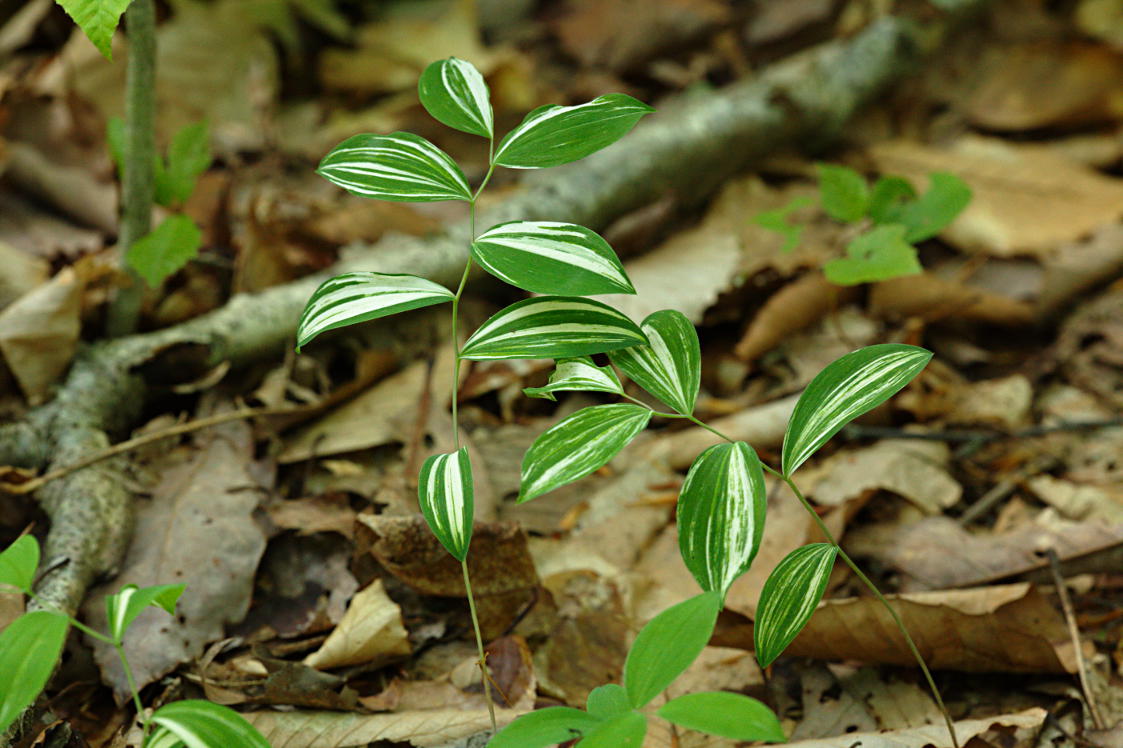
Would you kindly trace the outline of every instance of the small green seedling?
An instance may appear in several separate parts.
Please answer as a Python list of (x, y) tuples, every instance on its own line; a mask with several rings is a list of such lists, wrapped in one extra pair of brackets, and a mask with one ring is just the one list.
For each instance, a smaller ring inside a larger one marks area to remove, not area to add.
[[(0, 633), (0, 680), (0, 736), (6, 731), (42, 691), (55, 668), (71, 625), (96, 639), (114, 647), (122, 663), (142, 728), (144, 748), (224, 748), (231, 746), (250, 748), (269, 748), (269, 744), (244, 718), (228, 708), (202, 700), (187, 700), (168, 703), (147, 717), (123, 645), (125, 633), (138, 616), (149, 607), (157, 607), (172, 615), (185, 586), (177, 584), (142, 588), (127, 584), (118, 593), (105, 597), (108, 634), (103, 634), (60, 612), (45, 609), (23, 614)], [(32, 588), (40, 557), (40, 546), (34, 537), (25, 534), (0, 554), (0, 591), (17, 591), (37, 600)]]
[[(420, 277), (367, 272), (348, 273), (325, 282), (311, 297), (297, 326), (297, 350), (322, 332), (412, 309), (451, 302), (455, 361), (451, 402), (456, 452), (431, 456), (420, 470), (419, 504), (430, 528), (449, 553), (461, 563), (490, 708), (490, 689), (467, 563), (473, 520), (472, 460), (459, 441), (457, 383), (460, 360), (554, 358), (557, 366), (546, 386), (526, 389), (526, 395), (553, 400), (562, 391), (600, 392), (629, 401), (584, 407), (540, 434), (524, 456), (518, 502), (526, 502), (587, 476), (612, 460), (655, 416), (688, 420), (717, 433), (692, 414), (700, 387), (701, 347), (693, 324), (677, 310), (659, 310), (638, 325), (621, 312), (586, 295), (636, 292), (617, 256), (603, 239), (585, 227), (563, 223), (515, 220), (476, 234), (476, 201), (497, 167), (546, 168), (579, 159), (615, 142), (652, 109), (631, 97), (615, 93), (572, 107), (550, 106), (537, 109), (495, 146), (492, 112), (485, 80), (470, 63), (453, 58), (431, 64), (420, 77), (420, 102), (439, 122), (489, 140), (489, 169), (474, 191), (457, 164), (433, 144), (409, 133), (353, 135), (322, 160), (318, 173), (357, 196), (400, 201), (467, 201), (471, 235), (467, 261), (456, 292)], [(491, 739), (491, 748), (542, 748), (578, 738), (581, 748), (639, 748), (649, 720), (643, 711), (681, 675), (707, 645), (731, 584), (749, 568), (762, 542), (766, 507), (765, 472), (788, 484), (830, 542), (802, 547), (778, 565), (765, 584), (755, 625), (757, 658), (769, 665), (798, 634), (823, 596), (835, 556), (842, 558), (889, 608), (944, 708), (926, 667), (895, 611), (841, 548), (792, 480), (792, 473), (850, 421), (882, 403), (910, 382), (931, 360), (929, 351), (909, 345), (887, 344), (860, 349), (833, 362), (806, 387), (789, 422), (779, 470), (761, 462), (751, 445), (730, 439), (701, 453), (691, 467), (678, 499), (677, 518), (682, 558), (703, 592), (662, 612), (642, 627), (627, 657), (622, 684), (606, 684), (591, 692), (585, 710), (563, 707), (543, 709), (519, 717)], [(778, 719), (764, 704), (739, 694), (720, 692), (682, 695), (662, 703), (656, 714), (679, 726), (737, 740), (778, 742), (785, 739)], [(498, 311), (460, 345), (458, 305), (474, 263), (513, 286), (540, 294)], [(869, 199), (853, 179), (842, 177), (850, 185), (830, 193), (831, 210), (857, 219), (871, 212)], [(895, 197), (877, 202), (879, 215), (893, 215), (903, 228), (902, 240), (923, 234), (909, 215), (910, 202)], [(672, 410), (659, 411), (626, 393), (616, 369)], [(613, 366), (598, 366), (589, 356), (606, 353)]]
[[(862, 232), (847, 243), (844, 257), (828, 261), (823, 267), (824, 275), (833, 283), (846, 286), (887, 280), (922, 272), (915, 244), (935, 236), (964, 210), (972, 198), (972, 191), (962, 180), (952, 174), (937, 172), (931, 174), (929, 190), (919, 196), (907, 180), (894, 176), (881, 177), (871, 186), (861, 174), (849, 168), (837, 165), (818, 164), (821, 209), (832, 219), (858, 226)], [(779, 209), (760, 213), (752, 219), (754, 223), (785, 236), (783, 251), (792, 251), (799, 243), (804, 227), (790, 222), (791, 213), (814, 204), (809, 198), (799, 197)]]

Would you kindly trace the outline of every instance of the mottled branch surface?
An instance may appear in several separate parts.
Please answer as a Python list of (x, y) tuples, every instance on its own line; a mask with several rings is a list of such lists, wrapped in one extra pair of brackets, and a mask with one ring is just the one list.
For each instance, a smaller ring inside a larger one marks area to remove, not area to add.
[[(852, 115), (910, 70), (936, 42), (947, 19), (921, 26), (900, 18), (884, 18), (850, 40), (828, 44), (772, 67), (760, 77), (713, 93), (684, 96), (665, 105), (619, 144), (580, 162), (562, 168), (528, 174), (522, 190), (481, 218), (484, 226), (514, 218), (569, 221), (596, 229), (671, 192), (686, 204), (702, 202), (723, 181), (779, 147), (821, 145), (837, 135)], [(142, 374), (155, 361), (189, 349), (213, 365), (226, 361), (235, 367), (277, 355), (292, 342), (296, 319), (313, 289), (329, 275), (323, 273), (253, 295), (236, 295), (224, 308), (175, 327), (96, 344), (82, 351), (55, 400), (32, 413), (27, 424), (0, 428), (0, 457), (31, 467), (56, 470), (125, 436), (137, 421), (151, 385)], [(119, 460), (107, 460), (45, 485), (37, 494), (52, 522), (44, 556), (45, 573), (37, 591), (48, 603), (73, 614), (92, 581), (115, 570), (129, 540), (132, 523), (131, 499)], [(412, 273), (451, 285), (466, 261), (467, 224), (451, 227), (444, 235), (425, 240), (395, 236), (366, 247), (353, 247), (330, 274), (357, 269)], [(981, 5), (982, 1), (957, 2), (956, 17)]]

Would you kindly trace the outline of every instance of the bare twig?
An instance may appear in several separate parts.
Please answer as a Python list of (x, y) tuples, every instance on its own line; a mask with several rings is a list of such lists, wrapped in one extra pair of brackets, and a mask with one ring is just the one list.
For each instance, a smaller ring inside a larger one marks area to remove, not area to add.
[(1061, 570), (1059, 560), (1054, 549), (1050, 548), (1046, 552), (1055, 582), (1057, 593), (1061, 603), (1064, 615), (1074, 649), (1080, 685), (1092, 719), (1094, 727), (1099, 730), (1104, 729), (1104, 723), (1098, 708), (1088, 681), (1087, 672), (1087, 666), (1083, 656), (1082, 645), (1079, 630), (1076, 623), (1074, 611)]

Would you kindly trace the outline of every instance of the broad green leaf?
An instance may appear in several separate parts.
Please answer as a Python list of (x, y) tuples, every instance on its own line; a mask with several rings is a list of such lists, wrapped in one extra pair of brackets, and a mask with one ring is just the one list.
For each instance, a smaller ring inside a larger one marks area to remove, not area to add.
[(105, 596), (109, 635), (119, 643), (123, 640), (126, 631), (139, 614), (149, 606), (159, 607), (174, 616), (176, 603), (185, 589), (185, 584), (161, 585), (141, 588), (131, 584), (124, 586), (117, 594)]
[(112, 60), (111, 42), (122, 15), (131, 3), (131, 0), (57, 0), (66, 12), (82, 30), (105, 58)]
[(638, 120), (655, 109), (630, 96), (617, 93), (598, 97), (589, 103), (573, 106), (548, 105), (535, 109), (501, 141), (493, 159), (495, 164), (512, 168), (546, 168), (571, 162), (585, 157), (615, 142), (629, 132)]
[(191, 218), (182, 214), (174, 214), (169, 216), (153, 231), (132, 244), (126, 251), (126, 261), (129, 267), (136, 271), (151, 288), (158, 288), (164, 280), (183, 267), (196, 256), (202, 241), (202, 234)]
[(682, 727), (738, 741), (785, 742), (786, 738), (777, 716), (762, 702), (740, 694), (727, 692), (703, 692), (683, 695), (669, 701), (658, 710), (658, 716)]
[(610, 367), (597, 366), (588, 356), (568, 359), (563, 359), (556, 362), (556, 367), (547, 384), (542, 387), (523, 389), (527, 396), (552, 400), (556, 400), (553, 393), (560, 391), (594, 391), (624, 394), (622, 385), (614, 370)]
[(586, 708), (589, 714), (604, 718), (613, 717), (631, 710), (631, 705), (626, 690), (619, 684), (606, 684), (593, 689), (588, 695)]
[(795, 638), (810, 619), (824, 594), (837, 553), (837, 547), (827, 543), (804, 545), (789, 553), (775, 568), (764, 583), (757, 609), (754, 627), (754, 648), (761, 667), (768, 667)]
[(460, 561), (465, 561), (471, 540), (474, 513), (472, 468), (466, 448), (462, 447), (455, 453), (433, 455), (425, 460), (420, 472), (418, 487), (419, 503), (427, 523), (434, 534), (451, 555)]
[(864, 177), (855, 171), (846, 167), (828, 164), (818, 164), (821, 202), (825, 212), (837, 220), (847, 222), (856, 222), (866, 215), (870, 202), (869, 187)]
[(846, 248), (847, 257), (833, 260), (823, 266), (824, 275), (831, 282), (840, 285), (854, 285), (891, 279), (920, 273), (923, 269), (918, 260), (916, 249), (905, 240), (906, 227), (898, 224), (880, 225), (851, 241)]
[(412, 275), (384, 274), (364, 271), (341, 274), (322, 283), (307, 302), (297, 328), (297, 351), (318, 335), (326, 331), (410, 310), (451, 301), (455, 294), (439, 284)]
[(830, 364), (813, 379), (803, 392), (789, 420), (782, 449), (782, 468), (784, 475), (789, 476), (848, 422), (883, 403), (909, 383), (929, 362), (933, 354), (922, 348), (901, 344), (879, 344), (857, 350), (843, 356)]
[(454, 57), (450, 57), (430, 64), (421, 75), (418, 86), (420, 101), (429, 114), (442, 123), (457, 130), (490, 138), (493, 132), (493, 113), (487, 85), (482, 75), (471, 63)]
[(615, 253), (605, 240), (593, 231), (573, 223), (515, 221), (494, 226), (476, 239), (471, 246), (472, 256), (484, 269), (507, 283), (532, 292), (576, 296), (616, 293), (634, 294), (635, 290)]
[(488, 744), (488, 748), (545, 748), (580, 737), (588, 733), (603, 722), (600, 718), (577, 709), (566, 707), (549, 707), (524, 714), (502, 729)]
[(717, 616), (722, 607), (722, 595), (716, 592), (705, 592), (661, 612), (645, 625), (638, 634), (627, 656), (624, 669), (624, 685), (632, 707), (638, 709), (643, 707), (672, 683), (697, 657), (708, 643), (713, 631)]
[(911, 242), (918, 242), (935, 236), (946, 227), (965, 209), (972, 199), (973, 193), (966, 183), (953, 174), (937, 172), (929, 175), (930, 183), (929, 189), (915, 201), (902, 204), (891, 219), (908, 227), (905, 240)]
[(651, 417), (650, 409), (626, 403), (586, 407), (567, 417), (541, 434), (526, 453), (522, 465), (520, 493), (518, 503), (526, 502), (564, 485), (587, 476), (607, 463), (640, 432), (645, 428)]
[(781, 249), (785, 252), (792, 252), (798, 245), (805, 226), (790, 223), (789, 218), (792, 213), (814, 203), (809, 197), (796, 197), (786, 205), (776, 209), (759, 213), (752, 218), (751, 222), (769, 230), (779, 233), (785, 237), (785, 242)]
[(0, 736), (16, 720), (26, 707), (33, 703), (46, 684), (56, 665), (66, 638), (69, 622), (63, 615), (52, 611), (35, 611), (19, 617), (0, 633)]
[(7, 585), (18, 589), (24, 592), (30, 592), (40, 557), (40, 549), (36, 538), (30, 535), (22, 535), (0, 554), (0, 587)]
[(155, 184), (155, 199), (160, 205), (170, 206), (185, 202), (189, 199), (195, 188), (199, 176), (208, 169), (212, 162), (209, 127), (205, 121), (186, 126), (176, 133), (169, 148), (166, 168), (157, 170)]
[(680, 413), (688, 415), (692, 412), (700, 385), (701, 371), (701, 357), (699, 340), (694, 326), (685, 315), (675, 310), (662, 310), (649, 315), (640, 326), (648, 340), (647, 344), (614, 351), (610, 355), (611, 360), (631, 379), (653, 395)]
[(641, 748), (647, 729), (647, 720), (645, 715), (632, 711), (608, 719), (592, 729), (577, 745), (580, 748)]
[(680, 551), (685, 564), (704, 590), (717, 592), (724, 597), (733, 581), (748, 569), (759, 548), (764, 526), (767, 499), (761, 463), (752, 447), (743, 442), (714, 445), (701, 453), (690, 468), (681, 490), (678, 502), (677, 517)]
[(389, 135), (359, 134), (347, 139), (326, 155), (316, 172), (354, 195), (382, 200), (408, 202), (426, 202), (450, 200), (470, 201), (472, 196), (466, 179), (458, 165), (446, 154), (427, 140), (411, 133), (397, 132)]
[(184, 744), (182, 740), (172, 732), (164, 727), (157, 727), (143, 744), (143, 748), (181, 748)]
[(911, 184), (908, 180), (895, 176), (879, 177), (872, 189), (868, 214), (873, 222), (877, 224), (897, 222), (895, 216), (903, 203), (916, 197), (916, 193)]
[(169, 703), (157, 709), (151, 718), (152, 722), (174, 734), (189, 748), (215, 748), (233, 746), (240, 748), (270, 748), (269, 743), (252, 725), (232, 709), (205, 700), (183, 700)]
[(643, 332), (626, 315), (600, 302), (579, 297), (545, 296), (523, 300), (507, 307), (491, 317), (467, 340), (461, 351), (461, 358), (473, 360), (547, 358), (562, 359), (604, 352), (647, 342)]

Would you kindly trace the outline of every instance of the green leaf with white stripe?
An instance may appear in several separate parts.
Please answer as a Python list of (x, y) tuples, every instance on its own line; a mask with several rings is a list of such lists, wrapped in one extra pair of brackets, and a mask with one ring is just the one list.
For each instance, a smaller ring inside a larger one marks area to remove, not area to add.
[(548, 429), (537, 438), (525, 455), (522, 468), (519, 503), (528, 501), (564, 485), (585, 477), (606, 464), (638, 434), (645, 428), (651, 417), (651, 410), (633, 404), (624, 403), (586, 407), (574, 413)]
[(420, 472), (418, 489), (419, 501), (422, 512), (432, 532), (453, 557), (460, 561), (465, 561), (471, 540), (474, 509), (473, 477), (469, 456), (465, 447), (461, 447), (457, 452), (434, 455), (425, 460)]
[(13, 587), (24, 592), (30, 592), (38, 565), (40, 557), (40, 550), (38, 542), (34, 536), (28, 535), (22, 535), (0, 554), (0, 588), (7, 586)]
[(679, 726), (737, 741), (785, 742), (786, 738), (777, 716), (764, 703), (741, 694), (721, 691), (684, 694), (669, 701), (658, 710), (659, 716)]
[(389, 201), (412, 202), (428, 202), (450, 200), (470, 201), (472, 196), (466, 178), (457, 164), (446, 154), (430, 142), (412, 133), (397, 132), (389, 135), (363, 134), (352, 136), (334, 148), (320, 163), (317, 173), (338, 186), (358, 196)]
[(775, 568), (765, 582), (757, 608), (754, 629), (754, 648), (761, 667), (768, 667), (796, 637), (810, 619), (824, 594), (837, 553), (837, 547), (827, 543), (817, 543), (803, 546), (788, 554)]
[(539, 709), (521, 715), (503, 729), (487, 744), (489, 748), (546, 748), (586, 735), (602, 723), (602, 719), (578, 709), (558, 706)]
[(69, 621), (61, 614), (51, 611), (35, 611), (21, 616), (7, 626), (0, 635), (0, 736), (36, 698), (45, 686), (57, 663), (69, 628)]
[(680, 551), (685, 564), (704, 590), (717, 592), (724, 596), (735, 579), (748, 569), (759, 548), (764, 525), (767, 500), (762, 467), (754, 450), (743, 441), (712, 446), (700, 454), (691, 467), (682, 487), (677, 506), (677, 517)]
[(655, 110), (651, 107), (628, 95), (616, 93), (599, 97), (584, 104), (573, 106), (546, 105), (531, 111), (522, 122), (502, 140), (493, 159), (495, 164), (512, 168), (546, 168), (571, 162), (589, 155), (615, 142), (629, 132), (643, 116)]
[(242, 748), (271, 748), (267, 740), (245, 719), (229, 708), (203, 700), (185, 700), (172, 702), (161, 707), (151, 717), (152, 722), (176, 736), (189, 748), (217, 748), (231, 746)]
[(901, 344), (879, 344), (856, 350), (837, 359), (820, 372), (804, 390), (789, 420), (782, 450), (782, 468), (784, 475), (789, 476), (847, 423), (883, 403), (907, 385), (930, 361), (932, 353), (922, 348)]
[(169, 614), (174, 615), (176, 603), (185, 589), (185, 584), (160, 585), (143, 588), (130, 584), (125, 586), (117, 593), (105, 597), (109, 634), (118, 644), (122, 641), (128, 628), (141, 612), (150, 606), (161, 608)]
[(643, 714), (631, 711), (608, 719), (595, 727), (577, 744), (577, 748), (641, 748), (646, 734), (647, 726), (647, 719)]
[(430, 64), (421, 75), (418, 86), (419, 98), (423, 106), (435, 119), (448, 126), (461, 131), (490, 138), (493, 132), (493, 113), (489, 98), (489, 90), (483, 77), (472, 63), (453, 57)]
[(515, 221), (494, 226), (476, 239), (471, 246), (473, 258), (489, 272), (509, 284), (536, 293), (580, 296), (617, 293), (634, 294), (635, 290), (615, 253), (606, 241), (593, 231), (575, 224), (555, 222)]
[(675, 310), (662, 310), (649, 315), (640, 326), (648, 340), (648, 344), (610, 352), (610, 359), (631, 379), (660, 400), (682, 414), (691, 415), (699, 389), (701, 376), (701, 356), (699, 340), (694, 326), (685, 315)]
[(503, 309), (485, 322), (466, 342), (461, 351), (461, 358), (474, 360), (547, 358), (562, 359), (604, 352), (647, 342), (644, 334), (626, 315), (603, 303), (579, 297), (546, 296), (523, 300)]
[(434, 282), (411, 275), (364, 272), (347, 273), (331, 278), (319, 286), (306, 304), (297, 328), (297, 352), (317, 335), (326, 331), (452, 300), (455, 295), (446, 288)]
[(622, 384), (612, 367), (597, 366), (588, 356), (569, 359), (563, 359), (556, 362), (556, 367), (545, 387), (525, 388), (524, 393), (530, 397), (547, 399), (552, 401), (556, 400), (554, 393), (560, 391), (596, 391), (624, 395)]
[(722, 596), (715, 592), (705, 592), (660, 612), (640, 630), (627, 656), (624, 668), (624, 686), (633, 708), (639, 709), (645, 706), (668, 686), (690, 666), (708, 643), (713, 632), (717, 616), (722, 607)]

